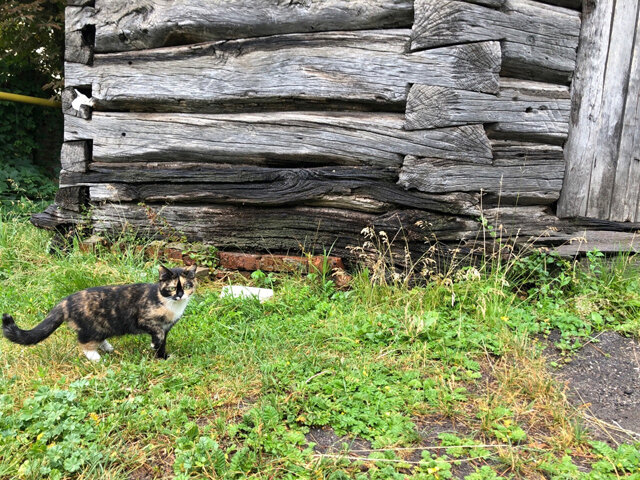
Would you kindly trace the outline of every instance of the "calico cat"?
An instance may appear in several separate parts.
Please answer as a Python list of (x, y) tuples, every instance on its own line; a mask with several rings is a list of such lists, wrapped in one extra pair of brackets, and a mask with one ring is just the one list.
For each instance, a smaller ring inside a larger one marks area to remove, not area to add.
[(188, 269), (178, 268), (170, 269), (160, 264), (158, 283), (95, 287), (77, 292), (65, 298), (51, 310), (44, 320), (31, 330), (22, 330), (15, 323), (11, 315), (3, 314), (2, 327), (4, 336), (11, 341), (23, 345), (33, 345), (47, 338), (64, 322), (77, 332), (77, 337), (81, 348), (88, 359), (94, 361), (101, 360), (97, 348), (110, 353), (114, 349), (107, 339), (116, 335), (149, 333), (152, 339), (152, 345), (158, 358), (166, 359), (166, 336), (182, 315), (195, 289), (195, 265)]

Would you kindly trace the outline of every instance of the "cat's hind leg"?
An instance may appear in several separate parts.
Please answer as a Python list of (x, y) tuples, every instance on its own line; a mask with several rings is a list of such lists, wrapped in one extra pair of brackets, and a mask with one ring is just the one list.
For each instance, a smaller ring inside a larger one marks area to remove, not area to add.
[(95, 362), (99, 361), (101, 357), (97, 350), (101, 343), (94, 341), (85, 343), (80, 343), (80, 347), (87, 359)]
[(106, 340), (105, 340), (101, 342), (98, 348), (105, 352), (109, 353), (114, 351), (114, 347)]

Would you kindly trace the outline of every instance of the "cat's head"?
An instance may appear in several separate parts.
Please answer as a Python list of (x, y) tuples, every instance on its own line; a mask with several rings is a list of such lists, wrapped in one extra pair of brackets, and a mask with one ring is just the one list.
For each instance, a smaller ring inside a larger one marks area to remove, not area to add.
[(159, 265), (159, 290), (161, 295), (168, 299), (176, 301), (186, 299), (194, 293), (196, 284), (196, 280), (195, 276), (197, 267), (194, 265), (188, 268), (168, 268), (161, 264)]

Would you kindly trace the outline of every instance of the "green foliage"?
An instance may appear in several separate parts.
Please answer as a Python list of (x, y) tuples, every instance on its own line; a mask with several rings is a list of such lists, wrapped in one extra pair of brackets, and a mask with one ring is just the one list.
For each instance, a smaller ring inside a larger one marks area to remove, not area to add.
[[(39, 97), (57, 95), (62, 85), (62, 56), (64, 41), (64, 0), (34, 0), (27, 2), (9, 0), (0, 4), (0, 91)], [(24, 196), (34, 199), (51, 198), (56, 188), (54, 180), (59, 159), (58, 150), (62, 135), (62, 116), (60, 110), (31, 105), (0, 101), (0, 200), (20, 198)]]
[(44, 168), (35, 165), (25, 158), (21, 158), (4, 164), (0, 164), (0, 200), (5, 199), (7, 200), (25, 197), (33, 199), (51, 199), (57, 190), (57, 185), (54, 179), (48, 174)]
[(68, 390), (63, 390), (40, 387), (31, 398), (27, 399), (18, 411), (13, 411), (11, 400), (5, 395), (0, 400), (0, 447), (8, 460), (11, 456), (10, 452), (17, 452), (25, 448), (26, 458), (19, 466), (17, 470), (19, 476), (45, 476), (56, 479), (78, 472), (89, 465), (106, 460), (100, 442), (99, 418), (95, 412), (91, 412), (79, 397), (87, 382), (81, 380), (71, 384)]
[(481, 420), (483, 429), (487, 430), (493, 436), (500, 442), (517, 443), (526, 439), (526, 434), (522, 428), (514, 421), (514, 415), (509, 409), (502, 406), (499, 406), (492, 409), (477, 412), (477, 417)]
[(426, 400), (423, 384), (417, 371), (398, 373), (376, 366), (359, 369), (345, 368), (324, 377), (317, 376), (306, 384), (303, 390), (305, 398), (300, 404), (300, 413), (298, 420), (307, 425), (330, 425), (338, 435), (350, 434), (373, 440), (374, 446), (379, 447), (407, 442), (415, 438), (414, 424), (404, 413), (408, 408)]

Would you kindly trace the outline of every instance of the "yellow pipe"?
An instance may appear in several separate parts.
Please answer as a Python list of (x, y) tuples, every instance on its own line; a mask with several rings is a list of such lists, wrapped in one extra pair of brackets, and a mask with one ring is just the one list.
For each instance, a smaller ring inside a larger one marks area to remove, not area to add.
[(52, 107), (60, 107), (61, 103), (57, 101), (41, 98), (22, 95), (9, 93), (5, 92), (0, 92), (0, 100), (10, 101), (24, 103), (32, 104), (41, 106)]

